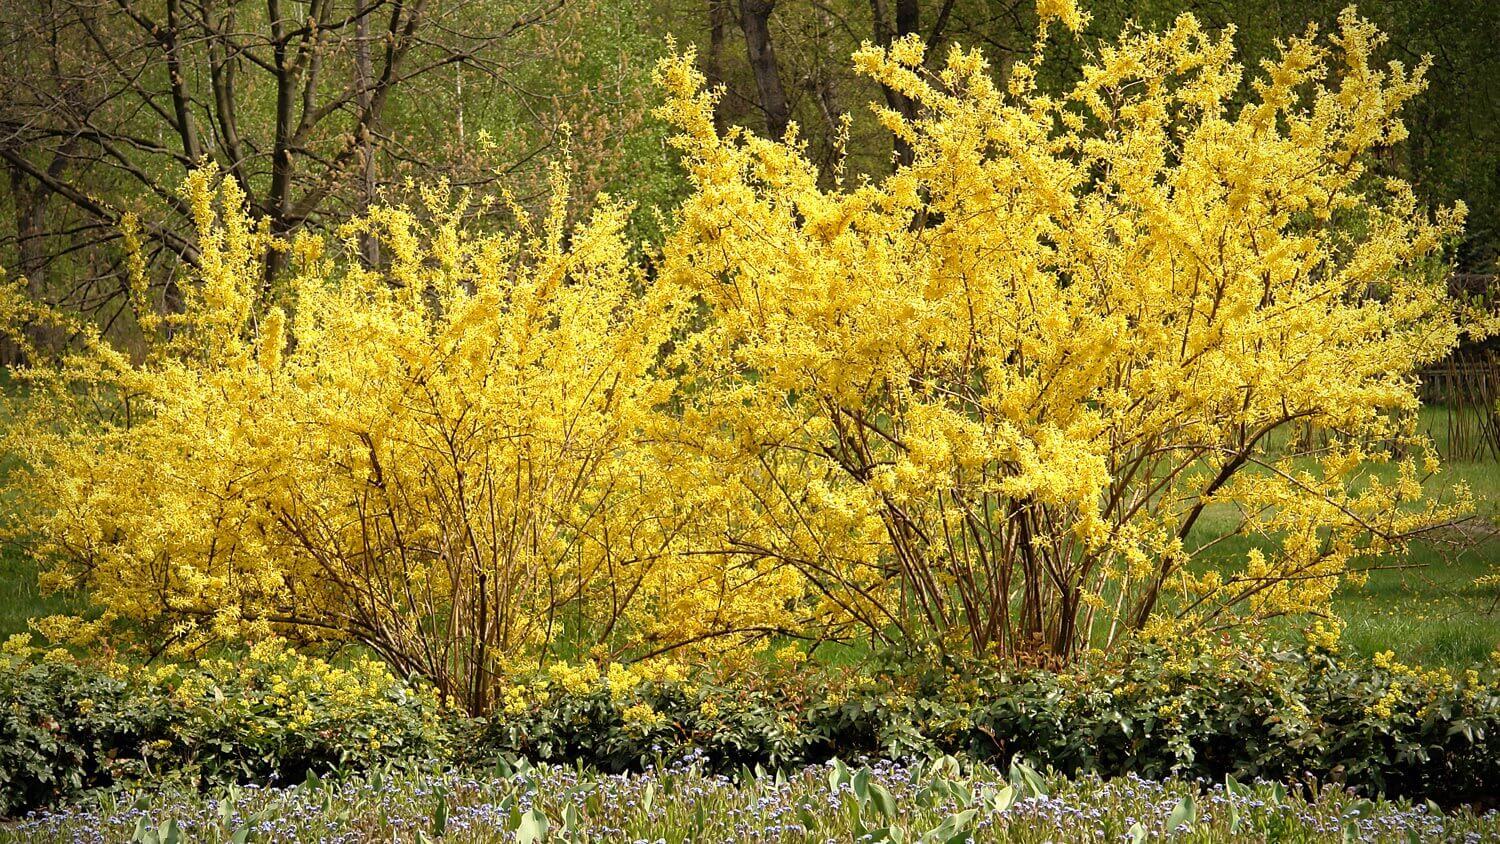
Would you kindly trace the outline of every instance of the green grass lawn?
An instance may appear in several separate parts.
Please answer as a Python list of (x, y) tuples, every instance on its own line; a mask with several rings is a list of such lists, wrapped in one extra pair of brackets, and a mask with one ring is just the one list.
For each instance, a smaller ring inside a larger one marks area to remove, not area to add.
[(1456, 548), (1446, 543), (1418, 543), (1407, 562), (1415, 568), (1374, 571), (1365, 587), (1342, 589), (1333, 607), (1348, 624), (1345, 634), (1346, 643), (1357, 652), (1372, 653), (1390, 649), (1409, 661), (1454, 665), (1471, 664), (1500, 649), (1500, 585), (1477, 586), (1475, 580), (1485, 575), (1500, 574), (1500, 462), (1487, 460), (1448, 463), (1434, 480), (1438, 484), (1465, 483), (1473, 493), (1477, 518), (1460, 537), (1470, 547)]
[[(1470, 538), (1462, 549), (1445, 542), (1416, 542), (1404, 561), (1382, 560), (1367, 562), (1372, 568), (1364, 585), (1345, 584), (1334, 596), (1333, 611), (1346, 622), (1344, 644), (1355, 653), (1365, 655), (1391, 650), (1404, 661), (1436, 665), (1461, 666), (1483, 661), (1500, 648), (1500, 585), (1478, 586), (1475, 581), (1484, 575), (1500, 573), (1500, 536), (1492, 534), (1486, 539)], [(1239, 570), (1252, 540), (1236, 536), (1217, 545), (1211, 557), (1200, 562), (1203, 567), (1217, 566), (1227, 571)], [(1306, 618), (1291, 618), (1275, 625), (1289, 636), (1306, 624)]]
[(43, 594), (38, 585), (36, 565), (16, 550), (8, 550), (0, 556), (0, 640), (14, 633), (26, 631), (28, 619), (77, 611), (81, 602), (72, 596), (56, 594)]
[[(1343, 642), (1353, 652), (1365, 655), (1391, 650), (1404, 661), (1435, 665), (1461, 666), (1483, 661), (1500, 648), (1500, 585), (1475, 585), (1479, 577), (1500, 573), (1500, 462), (1489, 460), (1447, 462), (1427, 484), (1432, 494), (1441, 496), (1457, 484), (1467, 485), (1475, 501), (1474, 519), (1442, 538), (1414, 543), (1406, 559), (1364, 561), (1372, 570), (1363, 586), (1345, 585), (1337, 594), (1332, 608), (1347, 624)], [(1199, 565), (1237, 571), (1256, 540), (1237, 535), (1217, 544)], [(1210, 506), (1193, 535), (1200, 542), (1219, 535), (1235, 523), (1238, 515), (1226, 505)], [(1423, 408), (1421, 425), (1442, 445), (1447, 427), (1443, 408)], [(1277, 626), (1288, 633), (1300, 629), (1306, 619), (1290, 619)], [(1378, 467), (1375, 474), (1394, 478), (1394, 466)]]
[(1456, 556), (1427, 546), (1414, 549), (1411, 562), (1421, 568), (1373, 572), (1366, 586), (1343, 588), (1334, 601), (1335, 612), (1346, 621), (1345, 644), (1353, 651), (1367, 655), (1386, 650), (1394, 651), (1404, 661), (1436, 665), (1463, 666), (1482, 661), (1500, 648), (1500, 611), (1496, 586), (1477, 588), (1473, 580), (1500, 567), (1500, 540), (1491, 539)]

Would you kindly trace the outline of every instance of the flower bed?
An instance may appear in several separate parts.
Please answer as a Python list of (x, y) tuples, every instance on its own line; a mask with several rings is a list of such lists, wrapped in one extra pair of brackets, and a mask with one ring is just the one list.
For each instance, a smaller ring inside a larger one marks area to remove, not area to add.
[(558, 840), (582, 842), (763, 842), (841, 841), (942, 842), (1145, 841), (1176, 833), (1179, 840), (1406, 841), (1410, 840), (1485, 841), (1500, 835), (1500, 814), (1444, 813), (1422, 804), (1365, 800), (1331, 786), (1296, 795), (1275, 784), (1197, 786), (1179, 781), (1044, 778), (1022, 767), (1003, 775), (984, 765), (965, 770), (948, 757), (909, 765), (886, 762), (855, 770), (836, 762), (777, 775), (749, 771), (733, 776), (709, 773), (695, 758), (641, 773), (610, 775), (563, 766), (542, 766), (482, 775), (452, 772), (375, 772), (336, 781), (313, 780), (290, 788), (228, 788), (207, 795), (125, 792), (28, 818), (0, 830), (0, 840), (38, 842), (135, 841), (307, 841), (330, 842), (417, 841), (481, 842)]

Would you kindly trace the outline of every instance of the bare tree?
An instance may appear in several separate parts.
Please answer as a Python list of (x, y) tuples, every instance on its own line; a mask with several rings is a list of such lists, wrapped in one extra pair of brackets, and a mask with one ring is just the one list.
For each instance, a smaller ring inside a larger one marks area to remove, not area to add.
[[(861, 91), (878, 92), (885, 105), (910, 120), (918, 115), (916, 105), (894, 89), (875, 86), (854, 74), (847, 57), (866, 41), (886, 48), (899, 39), (914, 36), (922, 40), (931, 61), (941, 61), (942, 46), (952, 37), (987, 46), (1003, 77), (1006, 62), (1031, 44), (1026, 35), (1035, 31), (1034, 12), (1025, 0), (738, 0), (738, 20), (746, 48), (741, 61), (728, 50), (724, 34), (731, 0), (707, 0), (707, 49), (704, 54), (704, 75), (726, 88), (715, 117), (723, 124), (755, 113), (769, 135), (780, 136), (791, 121), (800, 117), (810, 145), (833, 155), (833, 137), (842, 131), (842, 102), (862, 103)], [(911, 151), (901, 138), (860, 138), (847, 150), (854, 156), (871, 160), (882, 170), (893, 161), (882, 148), (893, 151), (896, 167), (911, 161)]]
[[(452, 173), (453, 146), (448, 137), (412, 138), (413, 114), (452, 104), (441, 69), (459, 66), (498, 79), (514, 59), (505, 49), (519, 34), (550, 19), (566, 0), (520, 0), (476, 6), (457, 0), (13, 0), (0, 13), (7, 61), (0, 63), (0, 157), (8, 171), (18, 269), (37, 285), (50, 284), (48, 264), (69, 259), (68, 290), (53, 295), (75, 304), (117, 292), (120, 285), (89, 284), (116, 275), (111, 251), (96, 249), (112, 241), (123, 213), (137, 212), (153, 255), (195, 262), (188, 209), (175, 189), (185, 172), (212, 163), (245, 187), (251, 209), (282, 236), (307, 226), (322, 227), (368, 206), (383, 179), (401, 172)], [(279, 273), (284, 256), (275, 252), (267, 265), (268, 279)], [(367, 261), (379, 260), (372, 241), (362, 249)]]

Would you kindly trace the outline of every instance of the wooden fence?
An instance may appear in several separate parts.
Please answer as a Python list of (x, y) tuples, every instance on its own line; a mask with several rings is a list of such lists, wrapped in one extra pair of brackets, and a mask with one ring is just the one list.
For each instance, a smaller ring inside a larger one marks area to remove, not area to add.
[(1449, 460), (1500, 459), (1500, 351), (1481, 347), (1461, 351), (1421, 372), (1421, 398), (1425, 404), (1446, 409), (1441, 422), (1434, 423), (1431, 433), (1438, 444), (1443, 458)]

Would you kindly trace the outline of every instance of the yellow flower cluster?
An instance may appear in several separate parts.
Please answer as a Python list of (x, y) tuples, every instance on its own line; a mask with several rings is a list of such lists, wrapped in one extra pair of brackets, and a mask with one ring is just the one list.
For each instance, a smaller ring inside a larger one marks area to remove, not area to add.
[(1309, 654), (1318, 652), (1331, 653), (1337, 653), (1339, 649), (1341, 636), (1346, 625), (1341, 619), (1317, 619), (1305, 632)]
[(602, 676), (597, 665), (590, 662), (584, 662), (575, 667), (562, 661), (549, 666), (547, 674), (550, 680), (558, 685), (567, 693), (573, 695), (583, 694), (597, 686)]
[(692, 695), (699, 687), (687, 681), (689, 671), (679, 660), (651, 659), (631, 664), (611, 662), (603, 669), (595, 662), (586, 661), (575, 663), (560, 661), (551, 663), (544, 671), (530, 672), (519, 671), (510, 676), (500, 694), (500, 712), (514, 716), (546, 704), (556, 698), (585, 697), (598, 693), (607, 694), (611, 703), (632, 728), (647, 729), (662, 722), (644, 699), (653, 685), (668, 685)]
[(621, 713), (626, 728), (644, 733), (656, 728), (665, 723), (665, 716), (657, 712), (649, 705), (645, 703), (634, 703), (624, 708)]

